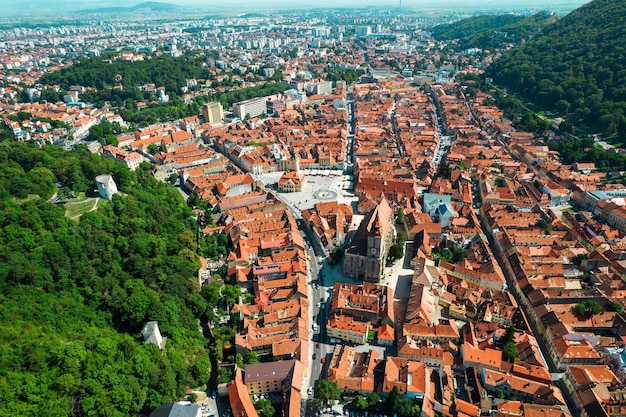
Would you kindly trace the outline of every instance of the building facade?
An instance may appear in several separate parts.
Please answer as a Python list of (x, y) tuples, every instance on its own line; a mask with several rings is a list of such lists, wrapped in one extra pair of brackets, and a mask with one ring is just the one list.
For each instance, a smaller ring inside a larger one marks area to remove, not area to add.
[(355, 237), (345, 251), (343, 267), (343, 274), (367, 281), (374, 282), (380, 282), (384, 272), (384, 264), (391, 246), (395, 238), (395, 229), (393, 226), (393, 211), (384, 198), (363, 220), (360, 225)]
[(202, 110), (202, 114), (204, 119), (206, 123), (218, 123), (222, 121), (224, 117), (222, 104), (218, 102), (212, 102), (207, 104), (203, 105)]
[(267, 112), (267, 107), (265, 98), (256, 98), (236, 103), (233, 106), (233, 113), (238, 117), (243, 120), (247, 117), (253, 118), (258, 116)]

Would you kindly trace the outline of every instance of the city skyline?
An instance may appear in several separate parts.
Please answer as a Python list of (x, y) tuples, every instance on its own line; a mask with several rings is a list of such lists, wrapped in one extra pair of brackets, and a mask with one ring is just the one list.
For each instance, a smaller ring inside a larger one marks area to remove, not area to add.
[[(181, 12), (196, 12), (209, 13), (213, 11), (217, 13), (254, 13), (283, 10), (310, 8), (353, 8), (376, 7), (400, 7), (404, 10), (416, 12), (455, 12), (518, 11), (535, 9), (540, 10), (551, 10), (568, 11), (588, 2), (588, 0), (548, 0), (544, 1), (536, 0), (507, 2), (503, 3), (496, 0), (476, 0), (469, 2), (458, 0), (444, 0), (440, 1), (428, 0), (367, 0), (363, 1), (351, 0), (336, 2), (328, 0), (313, 1), (309, 0), (300, 0), (288, 4), (275, 0), (262, 0), (258, 2), (252, 2), (248, 0), (237, 0), (226, 3), (212, 0), (207, 1), (199, 0), (167, 0), (169, 1), (150, 2), (173, 5), (181, 8)], [(140, 1), (128, 2), (117, 0), (100, 1), (68, 0), (30, 0), (4, 6), (5, 12), (13, 17), (17, 17), (21, 14), (30, 15), (60, 15), (88, 10), (116, 7), (132, 7), (144, 3)], [(184, 10), (187, 8), (194, 8), (194, 10)]]

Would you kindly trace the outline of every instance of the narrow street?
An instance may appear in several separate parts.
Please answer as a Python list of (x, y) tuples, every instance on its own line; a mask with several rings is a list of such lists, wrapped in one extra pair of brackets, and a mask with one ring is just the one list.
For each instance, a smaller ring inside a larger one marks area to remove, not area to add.
[[(519, 287), (516, 283), (515, 277), (510, 276), (509, 272), (505, 266), (505, 264), (497, 250), (492, 236), (487, 234), (490, 246), (495, 257), (505, 276), (509, 290), (513, 295), (520, 309), (530, 326), (534, 336), (538, 343), (542, 355), (548, 366), (550, 372), (554, 377), (553, 382), (558, 386), (562, 393), (570, 413), (574, 417), (581, 417), (569, 392), (566, 388), (562, 379), (563, 375), (556, 365), (547, 347), (544, 337), (539, 331), (536, 323), (532, 316), (525, 313), (524, 306), (528, 304), (522, 300), (526, 297), (520, 291)], [(486, 230), (483, 220), (481, 215), (481, 227)]]

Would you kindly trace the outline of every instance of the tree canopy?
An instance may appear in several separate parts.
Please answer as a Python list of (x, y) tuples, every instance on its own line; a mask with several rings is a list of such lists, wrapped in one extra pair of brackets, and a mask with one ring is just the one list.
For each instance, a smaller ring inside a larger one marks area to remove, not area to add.
[(574, 305), (571, 309), (571, 311), (576, 314), (583, 317), (590, 317), (594, 315), (599, 314), (603, 311), (602, 307), (595, 301), (591, 300), (586, 300)]
[(511, 14), (474, 16), (449, 24), (439, 25), (433, 28), (432, 32), (434, 37), (439, 40), (447, 40), (458, 39), (460, 47), (464, 49), (470, 48), (493, 49), (501, 47), (505, 44), (516, 44), (531, 37), (543, 27), (557, 18), (545, 12), (541, 12), (531, 16), (523, 16)]
[[(187, 387), (201, 387), (209, 379), (210, 361), (205, 349), (207, 342), (199, 330), (193, 297), (199, 290), (196, 275), (199, 264), (193, 239), (185, 238), (195, 226), (191, 210), (174, 188), (155, 180), (146, 165), (133, 173), (122, 163), (92, 155), (83, 147), (72, 153), (51, 146), (40, 148), (5, 141), (0, 144), (0, 257), (0, 375), (0, 415), (95, 416), (126, 416), (148, 411), (183, 395)], [(76, 220), (67, 217), (63, 206), (47, 201), (59, 182), (77, 192), (93, 192), (95, 175), (111, 173), (122, 192)], [(145, 344), (140, 332), (145, 321), (158, 321), (161, 332), (168, 340), (163, 354), (155, 345)], [(18, 181), (27, 191), (25, 200), (22, 190), (13, 186)]]
[[(180, 91), (181, 87), (186, 86), (186, 80), (194, 78), (207, 78), (208, 72), (202, 64), (204, 57), (190, 57), (186, 56), (174, 57), (165, 54), (160, 56), (148, 56), (144, 60), (134, 61), (115, 61), (106, 56), (90, 58), (78, 62), (73, 65), (44, 75), (40, 80), (41, 84), (59, 85), (66, 90), (71, 86), (76, 85), (95, 88), (99, 90), (106, 90), (120, 83), (127, 89), (132, 89), (147, 84), (153, 84), (157, 87), (165, 87), (166, 91)], [(118, 82), (118, 75), (122, 77)]]
[(383, 409), (392, 411), (399, 416), (406, 417), (416, 417), (420, 416), (421, 412), (421, 408), (411, 400), (407, 398), (401, 397), (398, 387), (394, 385), (391, 391), (385, 400), (383, 405)]
[(626, 37), (626, 10), (622, 0), (594, 0), (580, 7), (555, 23), (548, 26), (536, 37), (522, 45), (509, 51), (492, 64), (490, 72), (496, 81), (522, 94), (540, 105), (567, 115), (576, 123), (581, 122), (608, 135), (618, 135), (622, 141), (626, 140), (626, 47), (623, 41)]
[(317, 384), (315, 391), (315, 398), (318, 402), (322, 404), (327, 405), (332, 401), (340, 399), (341, 392), (338, 387), (337, 381), (320, 380)]

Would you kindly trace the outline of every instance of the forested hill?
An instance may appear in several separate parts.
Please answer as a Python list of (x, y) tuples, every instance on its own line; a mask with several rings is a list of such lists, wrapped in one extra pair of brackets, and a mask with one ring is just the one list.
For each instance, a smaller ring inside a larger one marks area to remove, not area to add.
[(439, 40), (449, 40), (458, 39), (461, 48), (470, 48), (493, 49), (512, 43), (516, 44), (535, 35), (541, 28), (556, 20), (557, 16), (542, 12), (526, 17), (512, 14), (480, 16), (471, 17), (451, 24), (439, 25), (433, 28), (432, 32), (434, 37)]
[[(132, 173), (122, 163), (90, 154), (84, 146), (71, 153), (56, 147), (35, 148), (26, 144), (5, 142), (0, 145), (0, 416), (132, 416), (177, 399), (190, 387), (200, 387), (209, 379), (210, 363), (198, 320), (208, 308), (195, 277), (199, 262), (196, 254), (193, 213), (175, 188), (154, 180), (147, 165)], [(47, 202), (60, 182), (79, 196), (93, 193), (94, 175), (111, 173), (122, 192), (109, 201), (100, 200), (96, 210), (84, 213), (78, 221), (68, 217), (64, 206)], [(168, 338), (164, 353), (154, 345), (145, 344), (140, 333), (143, 324), (150, 320), (158, 321), (162, 334)]]
[[(184, 56), (175, 58), (168, 55), (146, 57), (143, 61), (114, 61), (110, 62), (110, 58), (102, 57), (89, 58), (70, 66), (44, 75), (39, 82), (43, 84), (58, 85), (65, 90), (74, 85), (98, 88), (96, 89), (110, 88), (120, 83), (127, 88), (135, 88), (146, 84), (153, 83), (158, 87), (165, 87), (166, 91), (180, 91), (180, 88), (186, 85), (186, 80), (194, 78), (204, 79), (208, 77), (208, 72), (202, 65), (202, 58)], [(123, 76), (119, 82), (115, 79), (119, 75)]]
[(619, 134), (622, 141), (626, 140), (626, 6), (623, 0), (595, 0), (577, 9), (544, 30), (541, 34), (525, 44), (506, 53), (491, 66), (491, 74), (496, 81), (519, 92), (538, 104), (571, 116), (574, 122), (582, 122), (608, 135)]

